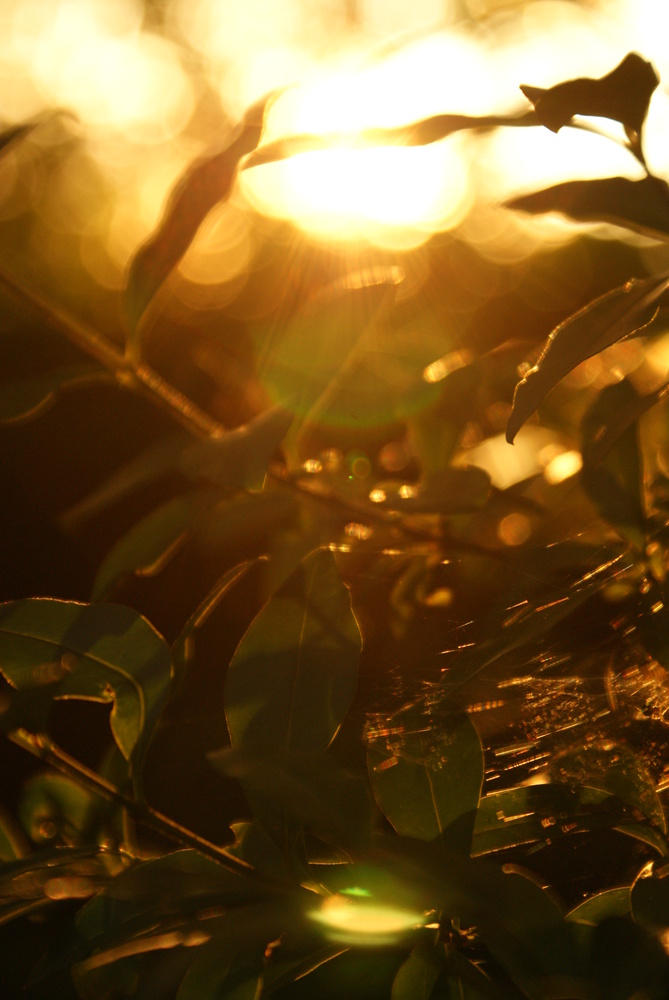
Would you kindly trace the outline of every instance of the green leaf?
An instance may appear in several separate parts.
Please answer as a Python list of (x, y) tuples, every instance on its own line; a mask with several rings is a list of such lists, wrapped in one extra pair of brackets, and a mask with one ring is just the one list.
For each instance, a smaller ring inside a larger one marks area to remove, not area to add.
[(602, 390), (586, 412), (581, 423), (583, 462), (581, 483), (586, 492), (596, 504), (602, 515), (641, 551), (645, 546), (647, 527), (644, 498), (642, 461), (637, 423), (629, 423), (599, 463), (592, 462), (592, 453), (600, 444), (606, 428), (621, 412), (628, 414), (638, 406), (639, 399), (635, 389), (627, 379)]
[(92, 823), (95, 797), (64, 775), (49, 772), (31, 777), (23, 787), (18, 813), (23, 826), (32, 841), (37, 844), (57, 840), (73, 845), (91, 843)]
[(669, 233), (669, 190), (666, 182), (654, 177), (646, 177), (640, 180), (631, 180), (620, 176), (616, 177), (564, 182), (533, 193), (515, 198), (505, 202), (506, 207), (532, 214), (559, 212), (578, 222), (603, 222), (624, 227), (654, 238), (666, 240)]
[(88, 364), (80, 364), (61, 367), (0, 386), (0, 423), (15, 423), (37, 417), (47, 410), (63, 391), (79, 386), (101, 382), (113, 382), (114, 378), (110, 373)]
[(629, 53), (617, 67), (604, 77), (598, 79), (580, 78), (567, 81), (547, 89), (523, 85), (520, 89), (533, 104), (543, 125), (555, 132), (570, 122), (574, 115), (602, 117), (618, 121), (625, 127), (627, 133), (640, 133), (647, 114), (650, 99), (659, 82), (659, 78), (651, 64), (635, 53)]
[[(632, 793), (632, 801), (607, 789), (576, 782), (576, 778), (573, 783), (521, 786), (492, 793), (483, 798), (476, 815), (472, 854), (480, 855), (520, 845), (556, 839), (589, 830), (620, 828), (635, 821), (638, 797), (634, 788), (617, 788), (617, 792), (626, 791)], [(589, 775), (579, 770), (579, 782), (588, 781)], [(657, 818), (656, 811), (652, 808), (654, 822)]]
[(293, 870), (287, 865), (285, 856), (264, 825), (259, 820), (253, 820), (229, 824), (231, 829), (235, 836), (235, 843), (226, 849), (230, 853), (248, 863), (260, 873), (279, 880), (289, 880)]
[(185, 539), (187, 531), (193, 521), (207, 504), (208, 498), (200, 491), (171, 499), (149, 514), (130, 529), (109, 551), (97, 572), (92, 589), (92, 601), (104, 600), (123, 578), (133, 573), (140, 573), (144, 576), (152, 575), (162, 569), (170, 557)]
[(231, 140), (222, 147), (199, 158), (191, 165), (172, 191), (159, 227), (133, 258), (128, 275), (126, 295), (126, 309), (130, 327), (129, 350), (137, 356), (136, 327), (150, 302), (190, 246), (200, 225), (213, 207), (228, 197), (234, 183), (240, 159), (254, 149), (260, 141), (265, 111), (270, 97), (265, 97), (247, 111)]
[(566, 919), (578, 923), (594, 926), (600, 923), (603, 919), (613, 916), (625, 916), (629, 914), (631, 905), (630, 886), (624, 886), (618, 888), (608, 889), (591, 896), (575, 907), (568, 913)]
[(631, 888), (630, 899), (632, 915), (635, 921), (645, 926), (659, 930), (669, 928), (669, 885), (666, 877), (669, 872), (669, 868), (666, 863), (660, 866), (645, 867)]
[(0, 605), (0, 670), (7, 680), (21, 692), (39, 694), (41, 686), (50, 685), (52, 698), (77, 698), (113, 703), (110, 721), (113, 735), (124, 757), (132, 763), (136, 778), (158, 717), (168, 695), (171, 679), (171, 661), (169, 647), (146, 619), (130, 608), (118, 605), (87, 605), (53, 599), (33, 598)]
[(434, 987), (444, 965), (445, 955), (445, 944), (423, 938), (414, 947), (409, 956), (399, 969), (394, 981), (391, 996), (392, 1000), (428, 1000), (432, 995)]
[(197, 957), (184, 978), (176, 996), (176, 1000), (255, 1000), (259, 995), (259, 987), (263, 969), (265, 947), (270, 942), (262, 941), (254, 947), (248, 947), (232, 953), (222, 948), (219, 940), (214, 940), (200, 948)]
[(285, 812), (305, 826), (309, 831), (327, 842), (347, 850), (360, 851), (368, 847), (371, 833), (371, 805), (366, 782), (362, 776), (344, 769), (333, 759), (320, 754), (276, 748), (271, 754), (254, 752), (244, 749), (225, 748), (207, 755), (215, 768), (225, 775), (239, 780), (251, 803), (259, 801), (280, 819)]
[(257, 615), (239, 644), (229, 668), (226, 683), (225, 709), (232, 745), (272, 753), (282, 749), (324, 751), (335, 735), (351, 702), (356, 687), (361, 638), (352, 610), (348, 591), (339, 578), (333, 555), (329, 550), (318, 550), (310, 555)]
[(374, 795), (383, 812), (400, 834), (426, 840), (442, 837), (451, 846), (469, 854), (471, 844), (475, 811), (478, 805), (483, 778), (483, 753), (479, 737), (467, 713), (454, 706), (444, 706), (438, 712), (433, 708), (427, 711), (421, 705), (413, 705), (394, 714), (384, 727), (385, 732), (371, 739), (368, 751), (368, 767)]
[(287, 432), (293, 420), (292, 413), (278, 405), (257, 416), (246, 425), (226, 433), (217, 439), (191, 443), (183, 452), (178, 463), (178, 469), (192, 480), (202, 480), (220, 485), (255, 491), (262, 490), (269, 463)]
[(517, 385), (514, 395), (512, 412), (508, 420), (506, 437), (512, 443), (518, 431), (552, 388), (581, 362), (640, 329), (653, 317), (652, 311), (658, 300), (669, 287), (669, 277), (632, 280), (598, 298), (567, 319), (552, 332), (545, 348), (537, 363)]

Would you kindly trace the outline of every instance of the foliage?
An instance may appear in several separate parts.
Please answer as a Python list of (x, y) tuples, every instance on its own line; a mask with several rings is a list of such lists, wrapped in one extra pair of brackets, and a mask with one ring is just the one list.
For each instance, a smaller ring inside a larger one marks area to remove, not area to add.
[[(168, 492), (116, 541), (97, 571), (90, 604), (47, 597), (13, 600), (0, 607), (0, 669), (8, 684), (0, 722), (5, 735), (51, 768), (26, 783), (17, 821), (0, 815), (1, 922), (58, 912), (57, 932), (29, 975), (33, 990), (68, 968), (79, 997), (237, 998), (322, 996), (515, 998), (665, 998), (669, 992), (669, 961), (661, 943), (669, 925), (667, 829), (656, 764), (635, 747), (625, 718), (663, 720), (662, 688), (669, 668), (665, 574), (667, 481), (646, 421), (664, 400), (664, 386), (639, 388), (630, 376), (611, 381), (584, 400), (579, 421), (563, 416), (562, 434), (578, 436), (583, 466), (578, 484), (533, 479), (503, 490), (469, 459), (462, 433), (482, 409), (477, 387), (493, 392), (500, 351), (453, 357), (428, 387), (422, 373), (437, 363), (431, 343), (403, 359), (401, 309), (392, 268), (353, 274), (298, 307), (265, 351), (267, 406), (230, 431), (150, 370), (144, 352), (145, 319), (208, 212), (230, 195), (237, 174), (328, 141), (300, 137), (262, 146), (263, 102), (248, 113), (231, 142), (200, 159), (179, 181), (157, 231), (131, 261), (126, 297), (127, 351), (118, 351), (73, 327), (66, 335), (95, 362), (60, 367), (5, 384), (0, 391), (0, 416), (6, 423), (38, 416), (57, 393), (106, 378), (164, 408), (179, 427), (116, 471), (63, 519), (70, 529), (147, 486)], [(633, 53), (606, 77), (522, 89), (536, 110), (479, 119), (447, 115), (366, 136), (372, 144), (430, 143), (463, 129), (572, 126), (576, 115), (604, 117), (623, 124), (630, 153), (646, 172), (645, 178), (574, 181), (514, 200), (511, 207), (532, 213), (557, 210), (576, 220), (602, 220), (667, 239), (668, 186), (647, 171), (641, 132), (658, 76)], [(640, 276), (580, 307), (554, 330), (534, 366), (526, 368), (507, 413), (509, 442), (579, 364), (618, 343), (659, 333), (669, 274)], [(397, 708), (365, 704), (359, 659), (375, 642), (369, 621), (405, 650), (425, 613), (437, 615), (472, 590), (476, 616), (451, 626), (446, 670)], [(216, 813), (232, 784), (242, 789), (247, 809), (222, 847), (152, 806), (152, 782), (168, 741), (197, 742), (205, 722), (218, 737), (205, 753), (221, 798), (205, 805)], [(486, 730), (483, 710), (504, 709), (509, 688), (528, 691), (524, 708), (542, 714), (541, 685), (558, 691), (554, 734), (591, 722), (574, 707), (584, 679), (571, 677), (576, 656), (601, 671), (611, 728), (542, 750), (537, 721), (511, 719), (497, 744)], [(134, 607), (113, 602), (131, 576), (159, 574), (176, 558), (205, 548), (216, 565), (215, 577), (172, 624), (171, 645)], [(366, 457), (354, 472), (337, 457), (333, 414), (384, 405), (390, 409), (384, 445), (407, 438), (415, 456), (410, 481), (381, 472)], [(97, 771), (63, 750), (50, 734), (59, 701), (75, 699), (111, 703), (111, 745)], [(237, 601), (246, 621), (218, 688), (208, 693), (210, 716), (190, 717), (197, 689), (201, 640), (222, 609)], [(569, 878), (546, 874), (545, 863), (564, 849), (595, 858), (613, 843), (629, 847), (622, 882), (593, 884), (571, 901)], [(538, 525), (534, 541), (492, 545), (490, 525), (510, 517)], [(252, 579), (261, 598), (250, 615), (238, 595)], [(520, 769), (494, 787), (505, 753)], [(290, 365), (310, 355), (309, 377), (295, 379)], [(373, 362), (380, 355), (391, 375), (379, 386)], [(433, 394), (420, 413), (411, 403), (419, 389)], [(0, 149), (33, 127), (0, 136)], [(564, 506), (575, 520), (564, 532)], [(627, 699), (632, 714), (615, 716)]]

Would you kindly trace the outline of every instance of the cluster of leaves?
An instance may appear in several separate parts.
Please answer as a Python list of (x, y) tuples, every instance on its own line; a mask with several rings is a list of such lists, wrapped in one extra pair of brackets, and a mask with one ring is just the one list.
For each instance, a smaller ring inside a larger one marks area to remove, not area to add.
[[(182, 429), (117, 472), (68, 517), (71, 524), (164, 473), (178, 474), (186, 487), (146, 516), (117, 542), (100, 567), (89, 605), (42, 597), (9, 602), (0, 608), (0, 669), (11, 686), (0, 721), (4, 733), (56, 770), (30, 780), (21, 809), (22, 832), (9, 816), (0, 824), (2, 922), (76, 902), (75, 915), (30, 975), (33, 985), (69, 967), (79, 996), (192, 998), (326, 995), (495, 998), (664, 998), (669, 990), (669, 962), (659, 937), (669, 926), (669, 846), (664, 811), (651, 775), (623, 745), (591, 745), (577, 759), (585, 774), (566, 758), (547, 772), (545, 784), (486, 789), (483, 741), (457, 694), (473, 679), (568, 628), (611, 587), (623, 588), (615, 613), (648, 661), (669, 669), (661, 481), (646, 483), (638, 422), (664, 396), (664, 386), (641, 397), (627, 378), (600, 391), (582, 419), (582, 486), (606, 524), (596, 545), (573, 543), (567, 560), (578, 572), (550, 599), (524, 576), (522, 594), (508, 580), (477, 641), (464, 648), (431, 696), (404, 706), (367, 732), (366, 761), (345, 762), (338, 740), (355, 696), (362, 640), (338, 548), (345, 523), (354, 521), (363, 553), (367, 538), (403, 549), (405, 572), (393, 594), (398, 607), (413, 603), (443, 553), (466, 550), (493, 558), (475, 545), (476, 518), (510, 503), (480, 469), (453, 464), (467, 417), (462, 403), (491, 359), (470, 359), (443, 380), (430, 413), (406, 417), (420, 468), (417, 483), (378, 482), (372, 499), (335, 466), (312, 475), (302, 468), (304, 442), (375, 344), (374, 331), (394, 307), (394, 275), (385, 271), (328, 291), (319, 304), (299, 311), (285, 337), (293, 352), (330, 327), (338, 350), (315, 360), (312, 381), (287, 390), (280, 350), (268, 367), (279, 404), (229, 432), (150, 375), (141, 350), (145, 315), (211, 208), (230, 195), (237, 171), (296, 154), (328, 140), (300, 137), (262, 146), (264, 102), (250, 111), (229, 143), (198, 161), (179, 182), (158, 230), (131, 262), (126, 299), (129, 331), (126, 354), (95, 354), (128, 391), (153, 392), (158, 403), (170, 405)], [(214, 769), (243, 788), (250, 818), (233, 825), (234, 842), (227, 849), (209, 843), (151, 808), (144, 770), (152, 739), (194, 675), (200, 629), (259, 563), (265, 567), (265, 602), (249, 624), (226, 670), (224, 708), (229, 742), (208, 755)], [(443, 116), (366, 137), (374, 143), (429, 143), (461, 129), (574, 125), (575, 116), (606, 117), (623, 124), (629, 150), (646, 172), (644, 180), (574, 181), (516, 200), (511, 207), (531, 212), (559, 210), (576, 220), (606, 220), (666, 240), (669, 199), (666, 185), (646, 171), (641, 132), (657, 77), (648, 63), (632, 53), (607, 78), (568, 81), (550, 89), (522, 88), (535, 109), (510, 117)], [(558, 382), (582, 361), (626, 338), (647, 333), (669, 288), (669, 274), (630, 281), (584, 307), (555, 330), (542, 355), (517, 386), (506, 433), (510, 441)], [(171, 646), (138, 611), (106, 601), (129, 574), (156, 571), (195, 536), (220, 550), (236, 535), (248, 541), (249, 557), (229, 566), (190, 614)], [(509, 862), (514, 850), (595, 836), (603, 830), (616, 831), (640, 847), (635, 876), (567, 909), (525, 868)], [(114, 747), (97, 773), (65, 754), (48, 736), (54, 701), (72, 698), (108, 702)], [(89, 366), (56, 370), (2, 388), (0, 410), (5, 421), (36, 415), (59, 390), (110, 372)], [(176, 850), (143, 847), (144, 827), (180, 844)], [(522, 551), (525, 566), (552, 554)]]

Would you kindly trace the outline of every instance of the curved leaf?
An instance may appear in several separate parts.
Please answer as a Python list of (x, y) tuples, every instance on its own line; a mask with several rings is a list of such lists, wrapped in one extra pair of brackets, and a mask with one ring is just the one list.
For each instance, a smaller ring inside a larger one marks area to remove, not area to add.
[(200, 949), (197, 957), (183, 979), (176, 996), (176, 1000), (252, 1000), (258, 998), (264, 962), (264, 952), (269, 941), (262, 940), (232, 953), (223, 947), (221, 941), (215, 939)]
[(668, 866), (664, 864), (650, 869), (645, 868), (636, 880), (631, 888), (630, 899), (633, 918), (640, 924), (658, 929), (669, 928), (669, 885), (666, 877), (669, 872)]
[(230, 141), (222, 148), (201, 157), (192, 164), (172, 191), (162, 220), (157, 230), (135, 255), (129, 270), (126, 293), (126, 308), (131, 330), (129, 348), (137, 350), (135, 328), (153, 297), (187, 250), (204, 218), (215, 205), (227, 198), (232, 188), (240, 159), (255, 148), (260, 140), (265, 110), (270, 98), (266, 97), (248, 110)]
[(109, 551), (97, 572), (92, 589), (92, 601), (103, 600), (124, 577), (141, 571), (142, 575), (151, 575), (163, 567), (184, 539), (188, 528), (203, 508), (203, 494), (198, 492), (174, 498), (150, 513), (130, 529)]
[(650, 99), (659, 82), (659, 78), (652, 65), (636, 53), (629, 53), (617, 67), (601, 79), (579, 78), (563, 82), (547, 89), (523, 85), (519, 88), (534, 105), (537, 114), (543, 124), (555, 133), (576, 115), (603, 117), (618, 121), (623, 125), (628, 133), (640, 133), (647, 114)]
[(32, 598), (0, 605), (0, 671), (10, 683), (27, 697), (47, 686), (51, 698), (78, 698), (113, 703), (110, 722), (117, 745), (136, 773), (168, 694), (171, 680), (171, 661), (169, 647), (148, 621), (128, 607), (108, 604), (88, 605), (46, 598)]
[(630, 911), (630, 885), (603, 891), (591, 896), (575, 907), (568, 913), (566, 919), (595, 927), (601, 920), (611, 916), (626, 916)]
[(393, 982), (391, 1000), (428, 1000), (432, 995), (434, 987), (444, 966), (445, 958), (445, 947), (443, 943), (427, 940), (420, 940), (414, 947), (408, 957), (398, 971)]
[(100, 382), (114, 382), (114, 378), (109, 372), (87, 364), (81, 364), (61, 367), (0, 386), (0, 423), (14, 423), (35, 417), (43, 413), (57, 398), (59, 394), (70, 388)]
[(368, 767), (374, 795), (383, 812), (400, 834), (426, 840), (442, 837), (451, 846), (469, 853), (476, 809), (478, 805), (483, 778), (483, 753), (479, 737), (467, 713), (454, 706), (433, 714), (425, 712), (421, 706), (414, 705), (395, 714), (377, 737), (372, 729), (368, 753)]
[(601, 296), (567, 319), (552, 332), (545, 348), (537, 363), (516, 386), (512, 411), (507, 424), (506, 437), (511, 444), (520, 428), (554, 386), (578, 364), (641, 328), (652, 318), (652, 311), (658, 300), (669, 287), (669, 277), (664, 275), (659, 278), (633, 280)]
[(354, 694), (361, 643), (360, 632), (352, 611), (349, 592), (338, 576), (333, 554), (327, 550), (318, 550), (310, 555), (257, 615), (239, 644), (229, 668), (226, 684), (225, 709), (232, 745), (271, 752), (283, 749), (324, 751), (337, 732)]
[(592, 451), (600, 447), (605, 428), (622, 414), (627, 415), (639, 407), (639, 397), (632, 384), (626, 379), (603, 389), (586, 412), (581, 423), (583, 461), (581, 484), (605, 518), (639, 549), (643, 549), (647, 533), (643, 479), (642, 458), (637, 424), (629, 421), (607, 453), (599, 463), (592, 462)]
[(654, 177), (646, 177), (640, 180), (632, 180), (622, 177), (606, 178), (564, 182), (533, 193), (515, 198), (505, 202), (506, 207), (534, 214), (559, 212), (577, 221), (590, 222), (603, 222), (627, 228), (645, 235), (664, 240), (669, 236), (669, 190), (666, 182)]

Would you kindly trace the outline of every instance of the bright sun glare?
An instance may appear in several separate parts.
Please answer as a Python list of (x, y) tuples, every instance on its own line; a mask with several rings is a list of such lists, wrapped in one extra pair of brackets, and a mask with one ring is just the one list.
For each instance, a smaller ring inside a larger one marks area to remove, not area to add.
[[(467, 216), (480, 189), (491, 202), (515, 191), (574, 176), (594, 176), (631, 169), (621, 150), (602, 140), (571, 133), (557, 136), (538, 130), (502, 130), (473, 145), (467, 136), (457, 135), (424, 147), (365, 147), (360, 135), (367, 128), (395, 128), (439, 113), (507, 113), (525, 108), (518, 83), (549, 85), (567, 76), (606, 73), (634, 43), (664, 71), (642, 15), (651, 1), (616, 0), (597, 11), (561, 0), (536, 0), (504, 14), (498, 2), (480, 0), (481, 24), (456, 20), (456, 5), (437, 0), (415, 0), (410, 5), (394, 0), (354, 0), (336, 5), (329, 0), (247, 0), (243, 5), (216, 0), (166, 0), (163, 30), (147, 30), (141, 0), (4, 0), (0, 8), (0, 73), (5, 115), (15, 121), (50, 105), (66, 106), (78, 114), (85, 129), (99, 136), (117, 135), (114, 150), (99, 137), (91, 149), (103, 171), (121, 176), (120, 141), (126, 143), (128, 163), (123, 178), (128, 236), (110, 238), (109, 254), (127, 255), (152, 226), (178, 168), (199, 152), (185, 132), (202, 96), (188, 73), (179, 45), (185, 40), (200, 59), (207, 83), (233, 121), (265, 92), (286, 86), (269, 113), (264, 143), (293, 135), (320, 135), (332, 140), (332, 147), (241, 172), (240, 186), (244, 199), (266, 215), (289, 219), (308, 233), (333, 241), (365, 241), (394, 250), (419, 246), (435, 232), (456, 228)], [(623, 27), (637, 15), (638, 32), (626, 34)]]

